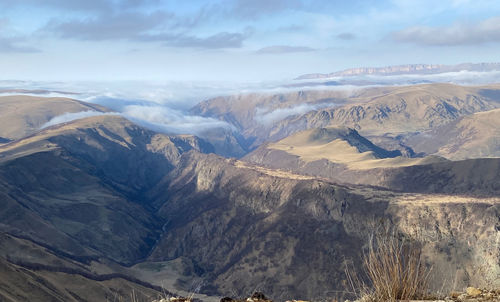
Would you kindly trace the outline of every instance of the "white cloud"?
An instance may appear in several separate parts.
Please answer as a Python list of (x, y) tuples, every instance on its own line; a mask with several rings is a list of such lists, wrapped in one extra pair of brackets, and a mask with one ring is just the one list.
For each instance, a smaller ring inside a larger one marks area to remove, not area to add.
[(477, 23), (456, 23), (452, 25), (439, 27), (419, 26), (415, 26), (393, 33), (392, 37), (395, 41), (425, 45), (440, 46), (473, 45), (488, 43), (496, 43), (500, 42), (500, 17), (493, 17)]
[(95, 111), (81, 111), (83, 112), (70, 113), (66, 113), (55, 117), (43, 125), (42, 124), (41, 129), (46, 128), (51, 126), (76, 120), (94, 116), (109, 115), (115, 115), (118, 113), (106, 113)]
[(41, 129), (56, 125), (94, 116), (109, 115), (120, 115), (144, 127), (152, 130), (169, 134), (191, 134), (198, 135), (207, 130), (215, 128), (223, 128), (235, 131), (236, 129), (228, 123), (212, 118), (190, 115), (178, 110), (159, 105), (158, 106), (144, 105), (128, 105), (124, 107), (122, 112), (105, 113), (94, 111), (85, 111), (73, 113), (66, 113), (53, 118), (48, 122), (41, 126)]
[[(88, 102), (104, 105), (136, 123), (155, 131), (174, 134), (188, 134), (201, 135), (206, 129), (223, 128), (236, 131), (235, 127), (223, 121), (214, 118), (192, 115), (187, 112), (191, 106), (212, 96), (239, 94), (252, 92), (273, 94), (286, 93), (301, 90), (335, 90), (344, 92), (346, 97), (365, 87), (405, 85), (435, 82), (448, 82), (465, 85), (495, 83), (500, 81), (500, 71), (460, 71), (436, 74), (381, 76), (336, 77), (336, 78), (287, 82), (270, 82), (229, 85), (232, 83), (201, 83), (187, 82), (147, 83), (135, 82), (65, 83), (0, 81), (0, 89), (14, 89), (18, 88), (45, 89), (51, 92), (42, 96), (68, 96), (54, 91), (64, 91), (80, 93), (70, 96)], [(308, 112), (338, 105), (334, 103), (326, 103), (316, 104), (306, 103), (291, 107), (274, 109), (262, 107), (255, 110), (255, 121), (263, 125), (268, 126), (275, 122), (291, 116), (303, 114)], [(91, 111), (74, 113), (67, 113), (54, 118), (44, 125), (43, 128), (57, 124), (97, 115), (110, 114)]]
[(156, 131), (178, 134), (190, 134), (199, 135), (206, 130), (216, 128), (224, 128), (234, 130), (236, 129), (226, 122), (211, 118), (186, 114), (184, 112), (163, 106), (152, 106), (130, 105), (125, 107), (122, 113), (123, 116), (143, 126)]
[[(460, 70), (462, 71), (445, 72), (434, 74), (412, 74), (390, 75), (385, 76), (383, 75), (370, 75), (353, 77), (351, 81), (358, 81), (362, 80), (374, 83), (374, 85), (365, 86), (364, 87), (387, 86), (401, 86), (434, 83), (450, 83), (460, 85), (482, 85), (500, 82), (500, 70), (484, 71), (478, 71)], [(360, 90), (363, 86), (358, 86)]]
[(256, 53), (261, 54), (283, 54), (290, 53), (305, 52), (309, 52), (314, 51), (316, 50), (310, 47), (299, 46), (279, 45), (272, 45), (274, 46), (270, 46), (262, 48), (256, 51)]
[(303, 114), (313, 110), (317, 110), (323, 108), (336, 106), (336, 103), (325, 103), (321, 104), (302, 104), (292, 107), (284, 108), (280, 108), (270, 111), (264, 108), (256, 108), (255, 117), (254, 119), (258, 122), (266, 126), (271, 124), (276, 121), (282, 120), (290, 116)]

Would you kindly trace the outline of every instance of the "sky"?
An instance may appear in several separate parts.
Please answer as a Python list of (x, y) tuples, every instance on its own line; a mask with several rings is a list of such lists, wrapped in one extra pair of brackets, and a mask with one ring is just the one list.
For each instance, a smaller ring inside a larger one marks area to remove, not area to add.
[(493, 0), (414, 0), (216, 0), (210, 1), (188, 0), (0, 0), (0, 80), (69, 81), (197, 81), (254, 82), (292, 79), (304, 73), (326, 73), (353, 67), (394, 65), (415, 63), (452, 64), (467, 62), (500, 62), (500, 2)]

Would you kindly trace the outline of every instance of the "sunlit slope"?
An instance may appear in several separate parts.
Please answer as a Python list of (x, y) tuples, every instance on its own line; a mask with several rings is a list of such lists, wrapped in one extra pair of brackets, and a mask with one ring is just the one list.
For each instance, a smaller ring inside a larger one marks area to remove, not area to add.
[(66, 113), (73, 113), (85, 111), (92, 111), (105, 112), (109, 110), (104, 107), (97, 105), (83, 102), (72, 99), (55, 97), (52, 98), (21, 95), (5, 96), (0, 97), (0, 137), (12, 140), (21, 138), (31, 134), (39, 130), (39, 128), (53, 118)]
[[(388, 134), (395, 135), (418, 131), (424, 131), (438, 127), (470, 114), (500, 108), (500, 89), (499, 85), (479, 86), (462, 86), (450, 84), (427, 84), (423, 85), (366, 88), (341, 91), (311, 91), (271, 94), (252, 94), (207, 100), (194, 107), (192, 111), (198, 114), (219, 118), (235, 125), (247, 139), (252, 139), (254, 148), (264, 141), (276, 141), (303, 130), (324, 127), (350, 127), (356, 129), (363, 135), (381, 135)], [(263, 122), (261, 118), (271, 116), (275, 118), (269, 123)], [(279, 110), (285, 110), (289, 114), (280, 114)]]
[(269, 169), (277, 169), (303, 175), (322, 177), (337, 182), (381, 186), (394, 190), (410, 192), (438, 192), (476, 194), (488, 196), (500, 193), (500, 184), (496, 180), (500, 175), (500, 158), (482, 158), (457, 161), (451, 161), (439, 156), (411, 157), (401, 156), (400, 150), (388, 151), (373, 144), (354, 130), (346, 128), (320, 128), (300, 132), (274, 143), (264, 144), (243, 158), (244, 161), (262, 166)]
[(480, 112), (470, 115), (461, 118), (444, 126), (409, 137), (405, 142), (412, 147), (418, 152), (424, 152), (428, 154), (436, 154), (450, 159), (457, 160), (471, 158), (500, 157), (500, 109), (490, 110), (491, 111)]
[(368, 169), (384, 167), (395, 167), (408, 166), (433, 162), (440, 160), (436, 158), (411, 158), (403, 157), (399, 151), (387, 151), (373, 144), (368, 140), (360, 135), (356, 130), (348, 128), (319, 128), (304, 131), (297, 133), (275, 143), (271, 143), (262, 147), (271, 150), (279, 150), (295, 156), (305, 163), (321, 160), (326, 160), (333, 163), (342, 164), (352, 169)]

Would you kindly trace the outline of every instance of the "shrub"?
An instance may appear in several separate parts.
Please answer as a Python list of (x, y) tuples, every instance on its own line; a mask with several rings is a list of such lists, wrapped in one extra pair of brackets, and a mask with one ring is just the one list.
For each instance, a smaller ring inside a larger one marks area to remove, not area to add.
[(425, 265), (422, 261), (421, 252), (421, 248), (418, 244), (400, 239), (393, 233), (393, 236), (379, 237), (371, 236), (369, 243), (368, 250), (364, 257), (364, 266), (373, 288), (372, 297), (378, 301), (389, 301), (415, 299), (422, 298), (427, 293), (429, 273)]
[(430, 271), (422, 260), (422, 250), (420, 245), (416, 242), (397, 236), (397, 232), (385, 230), (369, 236), (367, 252), (365, 251), (363, 259), (363, 267), (370, 285), (368, 286), (348, 270), (346, 271), (348, 279), (355, 293), (365, 301), (389, 301), (422, 299), (427, 295), (428, 289), (428, 283)]

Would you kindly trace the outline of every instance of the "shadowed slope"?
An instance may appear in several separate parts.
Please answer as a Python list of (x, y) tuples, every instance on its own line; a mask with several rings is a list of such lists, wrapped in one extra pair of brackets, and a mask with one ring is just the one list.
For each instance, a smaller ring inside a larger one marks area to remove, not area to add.
[(130, 262), (146, 256), (157, 235), (156, 231), (161, 223), (147, 209), (147, 200), (142, 195), (171, 170), (181, 153), (194, 148), (199, 148), (201, 144), (196, 138), (189, 136), (171, 137), (151, 132), (117, 116), (99, 116), (80, 120), (46, 129), (34, 136), (0, 147), (0, 182), (2, 198), (5, 204), (0, 213), (4, 230), (25, 236), (73, 254), (84, 255), (103, 255), (120, 262)]

